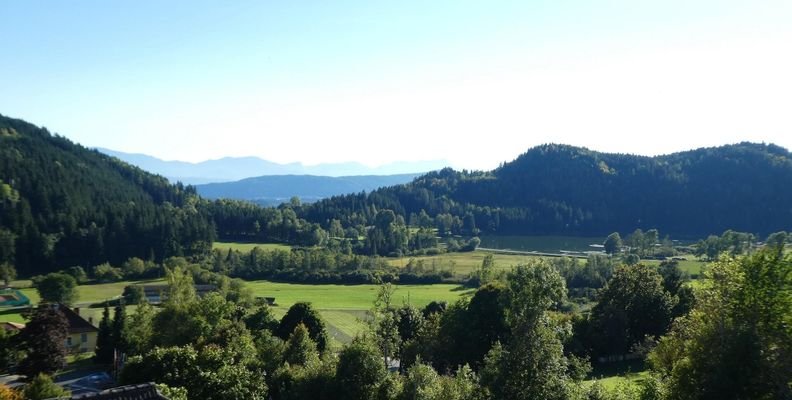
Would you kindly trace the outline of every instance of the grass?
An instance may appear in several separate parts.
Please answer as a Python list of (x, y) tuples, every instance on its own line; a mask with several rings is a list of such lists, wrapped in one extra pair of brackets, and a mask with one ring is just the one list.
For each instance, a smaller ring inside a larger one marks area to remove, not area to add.
[(564, 236), (520, 236), (498, 235), (483, 235), (481, 238), (481, 247), (489, 248), (525, 251), (533, 251), (553, 253), (558, 253), (563, 250), (568, 251), (577, 251), (582, 252), (596, 250), (589, 245), (595, 244), (600, 245), (605, 241), (605, 237), (586, 237)]
[(213, 242), (213, 249), (218, 249), (223, 251), (227, 251), (230, 249), (242, 252), (248, 252), (257, 247), (263, 250), (278, 250), (289, 251), (291, 250), (291, 246), (283, 244), (271, 243), (253, 243), (231, 242)]
[[(256, 296), (275, 297), (277, 307), (287, 308), (299, 301), (311, 302), (316, 309), (347, 310), (367, 310), (371, 308), (376, 297), (379, 286), (371, 284), (361, 285), (324, 285), (280, 283), (265, 281), (249, 281), (246, 286), (252, 289)], [(458, 285), (452, 284), (437, 284), (433, 285), (395, 285), (394, 303), (398, 305), (409, 300), (410, 304), (418, 307), (422, 307), (434, 300), (454, 302), (463, 295), (472, 293), (472, 289), (465, 289)]]
[(497, 269), (510, 269), (514, 266), (526, 263), (533, 259), (537, 259), (537, 256), (494, 253), (478, 250), (473, 252), (449, 253), (431, 256), (422, 256), (395, 258), (387, 259), (390, 265), (402, 268), (406, 266), (411, 259), (424, 262), (424, 268), (431, 269), (434, 265), (438, 270), (445, 269), (451, 269), (456, 275), (465, 275), (480, 267), (485, 256), (489, 254), (493, 254), (495, 264)]
[[(276, 317), (281, 318), (294, 303), (301, 301), (310, 302), (318, 311), (326, 323), (330, 335), (337, 343), (347, 343), (358, 333), (365, 329), (365, 321), (368, 312), (373, 306), (379, 287), (378, 285), (319, 285), (280, 283), (265, 281), (253, 281), (246, 283), (256, 296), (275, 297), (276, 305), (273, 310)], [(396, 285), (393, 301), (397, 305), (408, 302), (417, 307), (422, 307), (434, 300), (453, 302), (473, 292), (458, 285), (446, 284), (434, 285)]]
[(613, 390), (618, 386), (639, 383), (647, 377), (649, 373), (645, 364), (642, 360), (635, 360), (631, 361), (626, 361), (594, 365), (594, 369), (586, 381), (592, 383), (597, 382), (603, 386), (606, 390)]
[[(683, 260), (678, 261), (679, 268), (683, 271), (691, 275), (701, 276), (702, 270), (706, 265), (708, 263), (696, 259), (691, 257), (687, 258), (687, 257)], [(659, 265), (662, 262), (658, 260), (642, 260), (642, 263), (655, 266)]]
[[(86, 319), (93, 318), (95, 324), (101, 319), (103, 308), (88, 308), (89, 305), (100, 303), (106, 300), (112, 299), (121, 295), (125, 287), (132, 284), (153, 283), (162, 283), (162, 280), (146, 280), (142, 281), (126, 281), (110, 283), (96, 284), (85, 284), (77, 286), (78, 296), (75, 306), (80, 307), (80, 314)], [(21, 309), (16, 309), (0, 308), (0, 321), (8, 321), (12, 322), (25, 323), (26, 321), (21, 314)], [(40, 297), (36, 289), (28, 287), (19, 290), (30, 299), (32, 307), (40, 302)], [(134, 306), (127, 307), (129, 313), (133, 312)]]

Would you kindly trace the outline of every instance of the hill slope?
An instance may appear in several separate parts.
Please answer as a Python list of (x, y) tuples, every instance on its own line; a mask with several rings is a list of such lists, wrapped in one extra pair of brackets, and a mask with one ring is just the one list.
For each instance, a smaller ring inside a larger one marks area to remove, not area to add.
[(262, 201), (273, 203), (287, 201), (295, 195), (304, 201), (314, 201), (332, 196), (365, 191), (370, 191), (383, 187), (406, 183), (416, 178), (420, 174), (402, 174), (400, 175), (377, 175), (334, 177), (307, 175), (274, 175), (243, 179), (235, 182), (213, 183), (195, 186), (201, 196), (212, 199), (221, 198)]
[(637, 228), (653, 228), (680, 237), (697, 237), (730, 229), (764, 234), (792, 228), (792, 156), (786, 149), (773, 145), (742, 143), (714, 148), (705, 148), (656, 157), (601, 153), (567, 145), (543, 145), (531, 149), (514, 160), (490, 172), (459, 172), (447, 169), (425, 175), (408, 184), (379, 190), (366, 195), (346, 195), (318, 202), (301, 210), (301, 215), (311, 221), (326, 221), (333, 218), (348, 222), (372, 209), (390, 208), (406, 217), (424, 210), (431, 216), (449, 213), (485, 232), (527, 234), (603, 235), (613, 231), (627, 232)]
[(90, 267), (109, 260), (117, 266), (131, 256), (160, 259), (174, 255), (188, 254), (211, 243), (215, 230), (208, 218), (193, 206), (198, 199), (193, 188), (169, 184), (165, 178), (151, 174), (106, 155), (85, 148), (26, 122), (0, 116), (0, 261), (13, 261), (23, 276), (76, 265)]

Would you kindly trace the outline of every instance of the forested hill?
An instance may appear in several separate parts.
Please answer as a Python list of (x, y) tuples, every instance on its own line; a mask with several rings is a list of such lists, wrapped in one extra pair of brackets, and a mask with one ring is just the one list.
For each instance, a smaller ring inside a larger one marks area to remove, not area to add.
[(299, 214), (308, 220), (325, 223), (333, 218), (352, 225), (371, 216), (373, 210), (385, 208), (393, 210), (407, 219), (423, 210), (431, 217), (440, 217), (461, 233), (477, 230), (507, 234), (543, 234), (602, 235), (615, 231), (627, 232), (639, 228), (655, 228), (678, 237), (697, 237), (730, 229), (764, 234), (775, 231), (792, 229), (792, 156), (788, 150), (774, 145), (742, 143), (714, 148), (706, 148), (654, 157), (602, 153), (571, 146), (551, 144), (532, 148), (514, 160), (488, 172), (462, 172), (446, 169), (419, 177), (411, 183), (378, 190), (368, 194), (356, 194), (331, 198), (303, 207)]
[(12, 261), (23, 276), (76, 265), (88, 267), (107, 261), (117, 265), (132, 256), (160, 259), (174, 255), (189, 254), (211, 245), (215, 229), (210, 220), (195, 204), (199, 200), (194, 188), (171, 184), (163, 177), (150, 174), (116, 159), (73, 143), (66, 139), (23, 121), (0, 116), (0, 262)]

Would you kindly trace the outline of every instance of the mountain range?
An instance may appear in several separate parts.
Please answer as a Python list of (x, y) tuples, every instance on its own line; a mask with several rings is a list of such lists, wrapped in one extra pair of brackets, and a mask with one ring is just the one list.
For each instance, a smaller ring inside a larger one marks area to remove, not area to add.
[(195, 163), (180, 161), (168, 161), (144, 154), (128, 153), (102, 148), (96, 148), (101, 152), (112, 156), (150, 172), (164, 176), (173, 182), (182, 182), (186, 184), (202, 184), (220, 182), (229, 182), (254, 177), (270, 175), (309, 175), (335, 177), (379, 175), (397, 175), (423, 173), (449, 166), (448, 162), (441, 160), (419, 161), (403, 161), (386, 164), (376, 167), (369, 167), (358, 162), (329, 163), (314, 165), (305, 165), (297, 162), (282, 164), (255, 157), (227, 157)]
[(409, 182), (422, 174), (399, 174), (397, 175), (372, 175), (333, 177), (309, 175), (273, 175), (248, 178), (237, 181), (196, 185), (196, 189), (201, 196), (211, 199), (226, 198), (252, 201), (262, 205), (276, 205), (296, 196), (302, 201), (312, 202), (329, 197), (351, 193), (356, 193)]

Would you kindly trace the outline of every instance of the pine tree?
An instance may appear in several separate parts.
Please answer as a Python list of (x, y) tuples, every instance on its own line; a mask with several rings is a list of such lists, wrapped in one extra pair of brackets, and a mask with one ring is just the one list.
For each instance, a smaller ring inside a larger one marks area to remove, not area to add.
[(111, 322), (109, 314), (109, 309), (106, 303), (103, 313), (103, 317), (99, 325), (99, 330), (97, 338), (97, 343), (95, 353), (95, 362), (102, 364), (111, 364), (113, 361), (113, 335)]
[(113, 348), (121, 352), (126, 352), (127, 348), (125, 335), (126, 327), (126, 321), (125, 304), (122, 302), (115, 307), (113, 320), (111, 328), (111, 339)]

